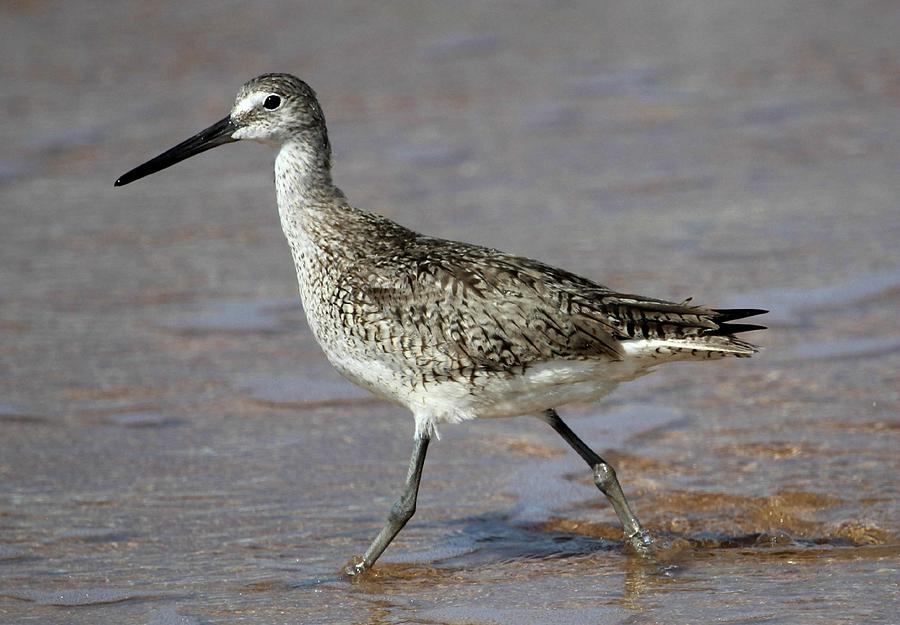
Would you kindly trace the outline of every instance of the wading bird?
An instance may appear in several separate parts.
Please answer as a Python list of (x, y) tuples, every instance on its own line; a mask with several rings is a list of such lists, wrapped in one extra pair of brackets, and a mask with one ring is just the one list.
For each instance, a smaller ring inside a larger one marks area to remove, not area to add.
[(426, 453), (437, 424), (483, 418), (536, 415), (550, 425), (592, 468), (595, 484), (609, 499), (623, 527), (626, 540), (638, 553), (649, 554), (653, 542), (630, 508), (613, 468), (571, 431), (554, 409), (561, 404), (598, 400), (622, 382), (638, 378), (660, 363), (731, 356), (748, 357), (757, 349), (734, 334), (762, 327), (734, 321), (765, 312), (753, 309), (716, 309), (615, 292), (594, 282), (537, 261), (470, 244), (421, 235), (380, 216), (353, 207), (331, 180), (331, 152), (324, 116), (314, 91), (303, 81), (289, 74), (264, 74), (242, 85), (230, 115), (189, 139), (121, 176), (114, 185), (124, 185), (215, 147), (240, 140), (253, 140), (277, 146), (275, 184), (280, 221), (294, 259), (302, 302), (310, 328), (331, 363), (352, 382), (410, 409), (415, 419), (414, 446), (403, 493), (391, 508), (386, 524), (362, 557), (353, 560), (344, 571), (352, 575), (369, 569), (413, 514)]

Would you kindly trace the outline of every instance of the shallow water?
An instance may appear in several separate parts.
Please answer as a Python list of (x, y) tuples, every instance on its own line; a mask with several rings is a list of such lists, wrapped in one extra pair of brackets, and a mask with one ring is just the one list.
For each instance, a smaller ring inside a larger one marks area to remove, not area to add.
[[(0, 183), (0, 622), (181, 625), (243, 622), (480, 624), (639, 623), (896, 623), (898, 615), (900, 372), (900, 176), (900, 10), (890, 1), (840, 6), (812, 2), (552, 3), (193, 3), (11, 2), (0, 8), (0, 70), (3, 74)], [(294, 274), (273, 207), (270, 152), (258, 146), (228, 146), (120, 190), (110, 184), (124, 171), (222, 116), (243, 79), (271, 69), (297, 72), (317, 88), (330, 123), (338, 182), (354, 202), (421, 230), (532, 255), (624, 290), (711, 304), (772, 309), (754, 359), (668, 366), (591, 406), (569, 406), (561, 414), (615, 466), (638, 514), (658, 538), (658, 563), (648, 563), (625, 552), (615, 518), (578, 459), (542, 423), (528, 418), (447, 426), (429, 452), (417, 514), (373, 572), (350, 584), (336, 572), (376, 534), (404, 476), (412, 431), (411, 417), (351, 386), (334, 373), (311, 338), (295, 295)]]

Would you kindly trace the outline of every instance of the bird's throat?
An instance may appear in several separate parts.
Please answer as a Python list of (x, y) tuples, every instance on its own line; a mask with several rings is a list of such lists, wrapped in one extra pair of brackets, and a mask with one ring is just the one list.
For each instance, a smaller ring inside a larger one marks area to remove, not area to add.
[(332, 183), (330, 167), (330, 156), (326, 145), (316, 145), (310, 141), (298, 141), (284, 143), (275, 158), (275, 184), (279, 208), (290, 206), (300, 208), (330, 201), (339, 193)]

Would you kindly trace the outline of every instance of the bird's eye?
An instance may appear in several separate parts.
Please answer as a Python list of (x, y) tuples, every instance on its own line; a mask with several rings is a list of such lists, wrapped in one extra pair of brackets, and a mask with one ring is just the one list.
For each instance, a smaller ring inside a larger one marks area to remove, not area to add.
[(274, 110), (278, 108), (281, 104), (281, 98), (277, 95), (274, 94), (267, 96), (263, 104), (264, 108), (268, 110)]

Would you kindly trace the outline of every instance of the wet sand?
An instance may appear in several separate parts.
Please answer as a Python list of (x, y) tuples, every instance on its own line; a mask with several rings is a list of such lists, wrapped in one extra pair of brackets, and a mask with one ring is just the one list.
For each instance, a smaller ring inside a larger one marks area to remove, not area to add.
[[(554, 3), (239, 3), (93, 2), (11, 2), (0, 7), (1, 137), (0, 194), (0, 623), (184, 625), (230, 623), (596, 624), (601, 623), (896, 623), (898, 612), (900, 421), (900, 40), (900, 7), (888, 1), (841, 5), (810, 2)], [(426, 465), (417, 514), (372, 573), (351, 584), (336, 571), (374, 537), (403, 479), (413, 430), (410, 415), (357, 389), (333, 373), (305, 326), (290, 260), (275, 214), (269, 149), (253, 145), (227, 146), (121, 190), (111, 187), (117, 175), (224, 115), (240, 82), (263, 71), (295, 72), (317, 88), (329, 121), (338, 181), (353, 202), (420, 230), (540, 258), (623, 290), (714, 305), (771, 308), (768, 331), (753, 336), (765, 349), (751, 360), (675, 365), (620, 389), (601, 404), (563, 409), (572, 427), (614, 464), (639, 516), (659, 538), (660, 568), (625, 553), (614, 515), (575, 456), (544, 425), (528, 418), (446, 426)]]

